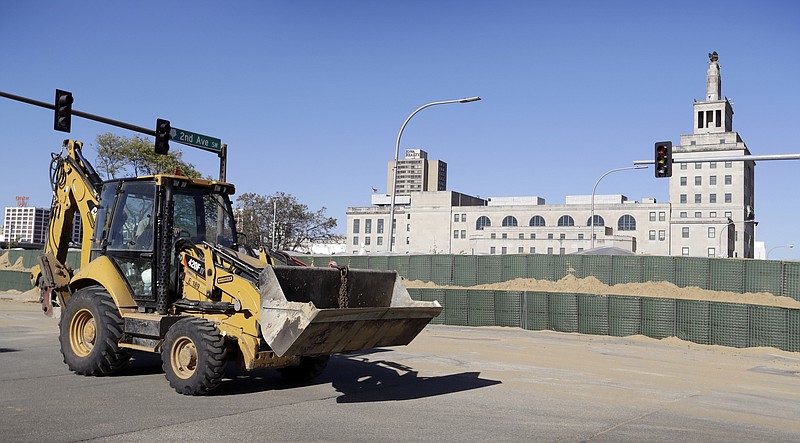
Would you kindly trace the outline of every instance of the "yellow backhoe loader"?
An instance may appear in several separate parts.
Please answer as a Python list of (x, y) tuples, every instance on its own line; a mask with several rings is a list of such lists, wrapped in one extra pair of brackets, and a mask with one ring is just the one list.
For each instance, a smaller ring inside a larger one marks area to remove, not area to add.
[[(323, 370), (331, 354), (408, 344), (443, 308), (436, 302), (412, 301), (397, 272), (300, 266), (290, 259), (277, 261), (274, 254), (263, 253), (258, 258), (245, 252), (238, 243), (230, 197), (235, 192), (232, 184), (177, 175), (160, 175), (103, 181), (84, 157), (80, 141), (65, 140), (61, 153), (53, 154), (50, 168), (53, 191), (52, 213), (46, 246), (32, 274), (32, 282), (41, 289), (44, 311), (60, 308), (60, 346), (66, 365), (77, 374), (102, 376), (114, 373), (125, 365), (133, 351), (160, 353), (168, 382), (179, 394), (207, 395), (220, 385), (227, 360), (234, 359), (245, 369), (276, 368), (288, 379), (299, 381), (311, 379)], [(66, 258), (75, 213), (79, 213), (83, 228), (79, 270), (69, 269)]]

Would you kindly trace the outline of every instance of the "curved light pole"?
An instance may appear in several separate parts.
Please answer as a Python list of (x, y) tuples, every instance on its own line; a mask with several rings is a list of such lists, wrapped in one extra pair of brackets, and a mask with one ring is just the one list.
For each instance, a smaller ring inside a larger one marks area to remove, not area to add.
[(438, 105), (457, 103), (467, 103), (481, 100), (481, 97), (472, 97), (466, 98), (452, 100), (432, 102), (424, 105), (420, 107), (410, 114), (401, 127), (397, 137), (395, 150), (392, 186), (392, 191), (390, 207), (390, 217), (389, 221), (390, 227), (389, 252), (392, 252), (393, 246), (393, 242), (395, 231), (394, 215), (395, 211), (395, 207), (397, 171), (398, 162), (399, 158), (400, 142), (404, 129), (409, 122), (411, 118), (423, 109), (433, 106)]
[[(723, 227), (720, 231), (719, 242), (720, 252), (719, 254), (720, 258), (729, 258), (729, 248), (726, 246), (724, 254), (722, 253), (723, 247), (722, 242), (723, 244), (723, 238), (722, 233), (730, 226), (735, 225), (735, 222), (730, 218), (728, 218), (728, 222)], [(746, 220), (742, 222), (742, 224), (751, 223), (758, 224), (758, 222), (754, 220)], [(730, 232), (728, 232), (728, 236), (730, 237)], [(730, 245), (730, 241), (728, 241), (728, 246)]]
[(594, 218), (595, 206), (595, 195), (596, 189), (602, 179), (606, 176), (614, 172), (626, 170), (641, 169), (645, 169), (649, 166), (645, 165), (636, 165), (629, 167), (623, 167), (610, 170), (605, 173), (598, 179), (593, 188), (591, 199), (591, 214), (590, 218), (591, 232), (591, 249), (595, 248), (595, 228), (594, 230), (595, 222)]
[(795, 246), (793, 245), (782, 245), (780, 246), (776, 246), (772, 248), (766, 253), (766, 257), (764, 257), (768, 260), (769, 259), (769, 255), (772, 251), (776, 249), (781, 248), (787, 247), (787, 248), (791, 249)]

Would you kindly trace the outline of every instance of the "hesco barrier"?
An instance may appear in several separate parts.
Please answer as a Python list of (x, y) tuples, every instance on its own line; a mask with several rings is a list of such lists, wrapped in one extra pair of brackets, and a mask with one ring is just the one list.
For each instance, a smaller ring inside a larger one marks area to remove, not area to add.
[[(22, 292), (32, 289), (29, 270), (0, 269), (0, 291), (17, 290)], [(29, 269), (36, 265), (38, 256), (42, 253), (38, 250), (0, 250), (0, 257), (7, 253), (10, 265), (15, 265), (21, 256), (22, 259), (22, 266)], [(67, 258), (68, 265), (75, 269), (80, 265), (80, 251), (69, 251)]]
[(468, 289), (408, 288), (413, 299), (428, 301), (437, 300), (445, 309), (432, 323), (460, 326), (507, 326), (533, 330), (549, 330), (599, 335), (627, 336), (639, 334), (658, 339), (674, 336), (691, 342), (742, 348), (747, 347), (767, 346), (800, 353), (800, 309), (722, 302), (644, 297), (537, 292), (533, 291), (500, 291)]
[(340, 265), (363, 268), (396, 270), (403, 277), (409, 280), (430, 281), (443, 286), (471, 286), (496, 283), (521, 278), (556, 281), (570, 274), (580, 278), (592, 276), (609, 285), (665, 281), (681, 287), (699, 287), (703, 289), (740, 293), (749, 292), (768, 292), (778, 296), (786, 296), (800, 301), (800, 262), (661, 256), (622, 256), (513, 254), (509, 255), (422, 255), (380, 256), (366, 255), (300, 256), (301, 260), (314, 266), (326, 266), (332, 259)]

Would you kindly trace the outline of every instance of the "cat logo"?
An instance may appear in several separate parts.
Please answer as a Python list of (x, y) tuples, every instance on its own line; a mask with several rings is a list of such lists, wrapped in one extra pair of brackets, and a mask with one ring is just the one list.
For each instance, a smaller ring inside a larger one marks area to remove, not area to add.
[(232, 282), (234, 278), (233, 277), (232, 275), (228, 275), (226, 276), (222, 276), (217, 279), (217, 283), (220, 284)]
[(205, 278), (205, 271), (203, 262), (200, 261), (188, 256), (184, 256), (184, 265), (188, 268), (195, 272), (196, 274), (202, 278)]

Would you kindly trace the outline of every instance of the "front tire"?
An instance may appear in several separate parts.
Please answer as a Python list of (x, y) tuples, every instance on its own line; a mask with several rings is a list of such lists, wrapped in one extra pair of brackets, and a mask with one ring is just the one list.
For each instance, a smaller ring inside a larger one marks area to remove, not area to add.
[(225, 358), (224, 340), (218, 330), (209, 322), (201, 318), (189, 317), (177, 322), (167, 331), (161, 353), (163, 370), (170, 385), (179, 393), (186, 395), (206, 395), (218, 387), (224, 374)]
[(108, 292), (100, 286), (90, 286), (77, 291), (66, 304), (60, 323), (60, 338), (61, 352), (70, 370), (80, 375), (101, 376), (109, 375), (124, 367), (130, 358), (130, 352), (126, 349), (118, 347), (123, 331), (123, 321), (117, 308)]

